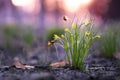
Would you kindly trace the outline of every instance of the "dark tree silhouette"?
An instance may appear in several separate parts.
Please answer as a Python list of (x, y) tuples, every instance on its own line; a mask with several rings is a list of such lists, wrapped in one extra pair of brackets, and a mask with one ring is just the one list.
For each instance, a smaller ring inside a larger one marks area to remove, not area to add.
[[(6, 22), (7, 18), (10, 17), (12, 17), (15, 22), (18, 21), (16, 22), (20, 22), (21, 18), (20, 19), (20, 15), (18, 11), (16, 6), (13, 5), (11, 0), (0, 0), (0, 15), (2, 18), (1, 22)], [(11, 16), (9, 16), (9, 15), (10, 15)]]
[(39, 26), (41, 31), (44, 31), (45, 27), (45, 15), (46, 11), (45, 6), (45, 0), (40, 0), (41, 10), (39, 16), (40, 16), (39, 20), (40, 24)]
[(53, 13), (55, 14), (55, 20), (57, 25), (59, 25), (60, 21), (59, 23), (59, 19), (64, 13), (65, 15), (65, 11), (62, 5), (61, 7), (62, 4), (62, 1), (58, 1), (60, 2), (56, 1), (55, 4), (55, 9)]

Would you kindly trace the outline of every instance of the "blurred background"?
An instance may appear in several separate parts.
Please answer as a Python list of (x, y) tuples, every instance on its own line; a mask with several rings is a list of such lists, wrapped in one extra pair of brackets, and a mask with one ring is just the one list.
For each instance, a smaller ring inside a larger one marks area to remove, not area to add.
[[(62, 17), (65, 15), (69, 17), (72, 21), (74, 18), (74, 17), (81, 18), (82, 16), (87, 16), (89, 19), (90, 15), (95, 17), (98, 22), (98, 23), (102, 23), (109, 19), (114, 20), (119, 20), (120, 18), (120, 9), (119, 11), (120, 4), (119, 6), (120, 1), (118, 0), (73, 0), (75, 1), (71, 0), (0, 0), (0, 24), (8, 23), (27, 24), (34, 26), (34, 28), (37, 28), (44, 29), (51, 25), (52, 26), (59, 25), (59, 26), (63, 25), (64, 21), (63, 23)], [(85, 18), (87, 17), (83, 17)]]
[[(84, 20), (89, 19), (92, 17), (95, 18), (95, 25), (103, 27), (105, 24), (112, 21), (119, 22), (120, 18), (120, 0), (0, 0), (0, 50), (1, 50), (0, 54), (0, 58), (1, 64), (5, 65), (7, 64), (11, 65), (13, 58), (17, 56), (18, 57), (24, 62), (29, 61), (28, 63), (35, 64), (48, 62), (52, 62), (53, 59), (60, 60), (64, 59), (64, 54), (63, 50), (59, 49), (62, 56), (63, 57), (57, 57), (60, 56), (52, 53), (55, 51), (54, 49), (49, 49), (47, 46), (47, 41), (52, 40), (52, 36), (55, 34), (62, 34), (63, 32), (63, 28), (65, 27), (69, 27), (69, 26), (73, 21), (79, 23)], [(63, 20), (63, 16), (67, 16), (69, 20)], [(51, 53), (55, 56), (51, 55), (50, 51), (54, 51)], [(45, 54), (43, 53), (47, 53), (47, 57)]]

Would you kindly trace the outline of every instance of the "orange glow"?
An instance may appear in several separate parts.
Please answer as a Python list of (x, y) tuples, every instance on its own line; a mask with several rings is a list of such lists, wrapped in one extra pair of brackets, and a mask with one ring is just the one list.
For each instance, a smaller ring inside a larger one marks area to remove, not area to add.
[(77, 11), (78, 9), (85, 5), (87, 5), (93, 1), (91, 0), (65, 0), (65, 4), (67, 8), (68, 11), (73, 12)]
[(33, 12), (35, 8), (36, 4), (36, 1), (39, 1), (37, 0), (12, 0), (13, 5), (20, 7), (24, 10), (28, 12)]

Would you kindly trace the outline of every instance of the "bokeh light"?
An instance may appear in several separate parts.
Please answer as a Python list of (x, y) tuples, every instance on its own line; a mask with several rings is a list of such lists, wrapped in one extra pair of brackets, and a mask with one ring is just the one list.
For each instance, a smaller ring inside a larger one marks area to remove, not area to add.
[(31, 12), (33, 12), (35, 9), (36, 4), (38, 7), (37, 2), (38, 4), (38, 0), (12, 0), (13, 5), (18, 6), (16, 7), (21, 7), (24, 11)]
[(12, 3), (16, 6), (28, 6), (33, 4), (34, 2), (34, 0), (12, 0)]
[(86, 6), (92, 2), (92, 0), (66, 0), (64, 1), (66, 6), (66, 7), (68, 11), (73, 12), (77, 11), (78, 9), (86, 5)]

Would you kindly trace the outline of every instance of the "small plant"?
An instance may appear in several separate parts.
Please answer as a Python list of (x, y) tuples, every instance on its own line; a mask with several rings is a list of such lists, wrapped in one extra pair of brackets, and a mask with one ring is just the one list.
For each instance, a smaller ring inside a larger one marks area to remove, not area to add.
[(100, 40), (101, 45), (103, 50), (103, 55), (108, 58), (112, 58), (114, 54), (118, 51), (119, 45), (119, 40), (120, 32), (118, 27), (114, 25), (114, 27), (110, 26), (108, 26), (103, 34), (101, 39)]
[(34, 40), (34, 39), (33, 35), (32, 30), (27, 30), (24, 34), (23, 36), (24, 42), (25, 43), (28, 45), (32, 45)]
[(86, 21), (85, 23), (79, 24), (81, 25), (75, 24), (73, 23), (70, 28), (71, 29), (66, 28), (64, 31), (64, 32), (65, 33), (60, 36), (56, 35), (55, 33), (54, 36), (54, 40), (50, 41), (51, 42), (48, 42), (49, 47), (50, 46), (54, 43), (52, 42), (56, 42), (53, 44), (57, 44), (64, 48), (64, 49), (66, 53), (66, 58), (69, 63), (72, 67), (82, 69), (80, 70), (85, 70), (84, 61), (88, 54), (88, 52), (92, 43), (95, 38), (100, 38), (100, 36), (96, 34), (96, 32), (94, 31), (92, 22)]
[(35, 36), (34, 38), (34, 36), (33, 29), (29, 27), (26, 26), (24, 27), (17, 24), (3, 24), (5, 25), (1, 25), (0, 31), (1, 29), (0, 33), (1, 32), (0, 38), (1, 38), (0, 46), (2, 49), (6, 49), (10, 52), (15, 53), (19, 50), (21, 50), (21, 52), (24, 47), (30, 47), (34, 45), (32, 45), (34, 41)]
[(14, 46), (13, 42), (14, 43), (21, 38), (20, 37), (19, 31), (20, 31), (18, 27), (20, 26), (14, 25), (3, 25), (3, 27), (2, 31), (5, 44), (4, 43), (5, 47), (12, 48), (14, 49), (13, 45)]

